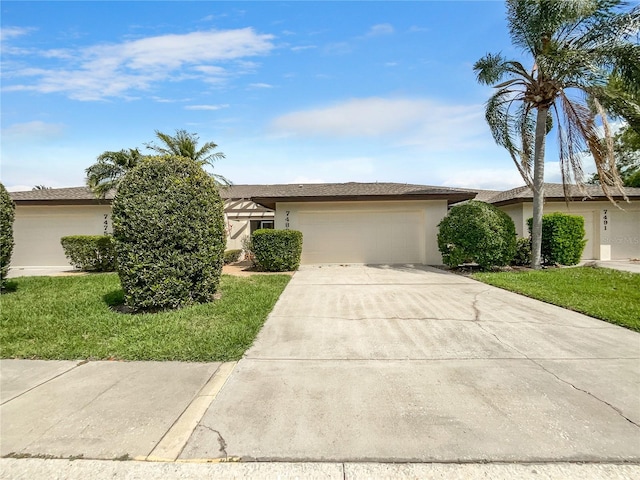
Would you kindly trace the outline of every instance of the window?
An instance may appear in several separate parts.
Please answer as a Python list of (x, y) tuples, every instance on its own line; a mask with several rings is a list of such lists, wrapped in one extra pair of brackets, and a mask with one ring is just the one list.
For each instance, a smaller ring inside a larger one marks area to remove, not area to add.
[(272, 220), (262, 220), (264, 221), (260, 221), (260, 228), (263, 229), (274, 229), (274, 221)]

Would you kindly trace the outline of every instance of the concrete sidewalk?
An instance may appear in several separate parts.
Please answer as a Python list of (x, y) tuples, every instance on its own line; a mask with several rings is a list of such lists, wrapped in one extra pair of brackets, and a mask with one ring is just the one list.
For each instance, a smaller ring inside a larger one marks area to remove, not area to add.
[(378, 463), (256, 463), (168, 463), (85, 460), (0, 459), (0, 477), (13, 480), (56, 479), (75, 480), (98, 479), (165, 480), (230, 480), (263, 479), (355, 480), (359, 479), (464, 480), (630, 480), (640, 478), (640, 466), (625, 464), (581, 464), (569, 463), (547, 464), (400, 464)]
[(0, 452), (1, 456), (35, 456), (71, 458), (116, 459), (177, 458), (194, 428), (236, 364), (160, 362), (85, 362), (63, 361), (11, 360), (0, 360)]

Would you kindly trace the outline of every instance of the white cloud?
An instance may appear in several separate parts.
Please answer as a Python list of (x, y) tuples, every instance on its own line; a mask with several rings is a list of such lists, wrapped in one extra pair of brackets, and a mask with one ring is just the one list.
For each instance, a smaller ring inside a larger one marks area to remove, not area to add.
[(390, 34), (394, 33), (394, 29), (392, 25), (386, 23), (384, 24), (378, 24), (371, 27), (367, 33), (365, 37), (371, 37)]
[(34, 29), (31, 28), (15, 27), (3, 27), (0, 31), (0, 40), (3, 41), (8, 39), (17, 37), (22, 36), (27, 34)]
[(219, 105), (193, 105), (185, 106), (184, 109), (187, 110), (197, 110), (214, 111), (229, 107), (229, 105), (227, 104), (223, 104)]
[(483, 105), (449, 105), (427, 99), (405, 98), (372, 98), (352, 99), (332, 105), (309, 110), (292, 112), (275, 118), (269, 126), (271, 132), (278, 136), (353, 138), (385, 138), (386, 143), (398, 146), (426, 148), (431, 151), (469, 149), (487, 143), (486, 127), (483, 115)]
[(115, 96), (125, 96), (132, 90), (144, 90), (159, 81), (194, 78), (209, 82), (218, 80), (228, 72), (220, 64), (234, 62), (234, 72), (243, 73), (251, 63), (241, 63), (239, 68), (235, 68), (236, 64), (248, 57), (268, 54), (273, 48), (272, 35), (258, 34), (251, 28), (222, 31), (202, 31), (179, 35), (173, 34), (138, 39), (115, 44), (94, 45), (76, 50), (52, 50), (39, 52), (41, 56), (57, 59), (60, 63), (58, 68), (23, 68), (10, 70), (2, 73), (9, 79), (19, 78), (32, 79), (32, 81), (12, 84), (5, 81), (4, 91), (36, 91), (42, 93), (61, 92), (76, 100), (97, 100)]
[(430, 31), (430, 29), (425, 27), (421, 27), (414, 25), (415, 26), (411, 26), (409, 30), (409, 33), (428, 32)]
[(44, 140), (61, 136), (64, 130), (64, 125), (56, 123), (47, 123), (40, 121), (32, 121), (30, 122), (14, 124), (2, 130), (2, 134), (3, 140), (22, 140), (37, 141)]
[(311, 49), (315, 49), (318, 47), (314, 45), (306, 45), (304, 46), (295, 46), (291, 48), (291, 51), (297, 52)]
[(449, 187), (486, 189), (491, 190), (507, 190), (524, 185), (524, 182), (514, 165), (513, 167), (497, 168), (464, 168), (464, 172), (457, 171), (442, 175), (439, 184), (445, 185)]
[(253, 83), (248, 86), (252, 88), (263, 89), (268, 89), (273, 88), (273, 85), (265, 83)]
[(8, 186), (7, 185), (6, 190), (10, 192), (30, 191), (33, 189), (33, 185), (29, 186), (25, 185), (14, 185), (12, 186)]
[(286, 135), (313, 136), (334, 136), (339, 137), (362, 136), (376, 136), (400, 130), (417, 121), (424, 115), (424, 108), (414, 101), (409, 99), (364, 98), (366, 99), (351, 99), (341, 103), (316, 109), (289, 113), (274, 119), (271, 126), (275, 132)]

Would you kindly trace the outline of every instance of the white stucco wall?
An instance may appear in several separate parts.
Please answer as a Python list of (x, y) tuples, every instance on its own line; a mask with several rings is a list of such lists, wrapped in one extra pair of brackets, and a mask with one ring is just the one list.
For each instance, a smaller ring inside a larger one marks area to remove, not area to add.
[[(608, 201), (561, 202), (546, 202), (544, 206), (544, 213), (559, 212), (583, 216), (585, 223), (585, 237), (587, 241), (582, 258), (584, 260), (599, 259), (604, 260), (617, 259), (640, 258), (640, 202), (620, 203), (622, 210)], [(514, 205), (498, 207), (507, 213), (514, 221), (518, 236), (529, 236), (527, 220), (533, 216), (533, 207), (531, 201)]]
[[(304, 202), (297, 203), (283, 202), (276, 204), (275, 228), (301, 230), (307, 241), (307, 249), (303, 246), (302, 263), (407, 263), (406, 259), (411, 258), (413, 263), (442, 264), (442, 259), (437, 247), (437, 225), (447, 213), (447, 200), (428, 201)], [(303, 224), (313, 218), (318, 222), (313, 229), (314, 234), (323, 233), (321, 225), (325, 225), (326, 235), (322, 237), (327, 243), (324, 253), (310, 252), (309, 229)], [(326, 253), (333, 249), (341, 254)], [(353, 220), (353, 225), (345, 224), (349, 219)], [(410, 250), (404, 256), (403, 248)], [(396, 226), (390, 227), (391, 221)], [(406, 235), (400, 232), (411, 232)]]

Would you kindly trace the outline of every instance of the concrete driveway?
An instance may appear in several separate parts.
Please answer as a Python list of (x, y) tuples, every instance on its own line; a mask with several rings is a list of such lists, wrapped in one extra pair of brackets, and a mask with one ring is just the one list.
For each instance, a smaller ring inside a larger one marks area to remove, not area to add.
[(188, 459), (239, 457), (245, 460), (386, 461), (488, 461), (511, 462), (561, 461), (640, 461), (640, 334), (432, 268), (356, 266), (306, 266), (296, 274), (281, 297), (255, 343), (238, 365), (196, 428), (179, 458)]

